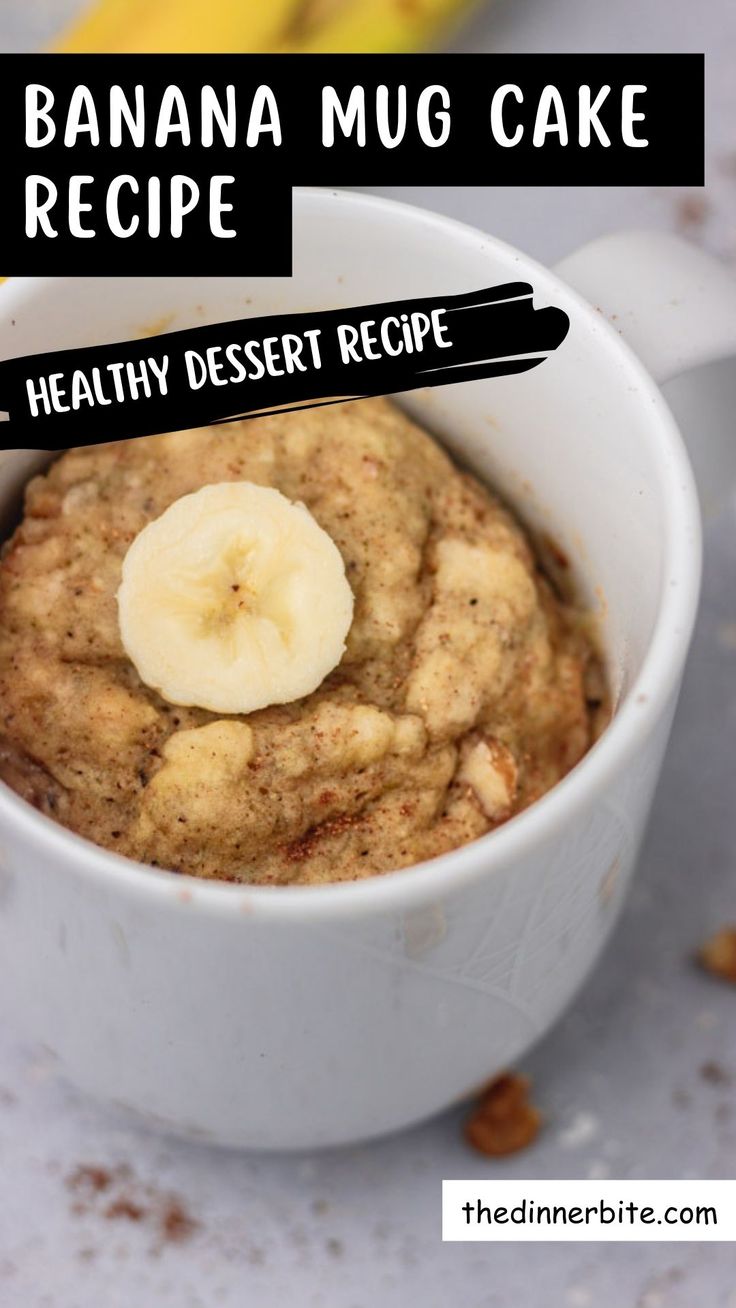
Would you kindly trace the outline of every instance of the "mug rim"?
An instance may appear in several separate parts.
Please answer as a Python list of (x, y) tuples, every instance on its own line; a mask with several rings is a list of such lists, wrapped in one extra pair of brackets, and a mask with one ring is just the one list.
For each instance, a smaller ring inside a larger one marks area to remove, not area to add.
[[(358, 880), (309, 885), (263, 886), (201, 878), (158, 868), (116, 854), (57, 824), (0, 782), (0, 825), (16, 827), (41, 856), (58, 857), (78, 875), (135, 899), (158, 901), (181, 911), (199, 910), (209, 915), (288, 922), (350, 917), (398, 911), (439, 899), (497, 871), (523, 855), (528, 856), (569, 822), (578, 808), (601, 794), (654, 728), (680, 676), (696, 614), (701, 566), (701, 517), (693, 471), (679, 429), (658, 387), (625, 340), (594, 307), (550, 270), (511, 245), (461, 221), (401, 201), (355, 191), (302, 187), (294, 189), (294, 203), (336, 203), (356, 209), (371, 209), (431, 227), (440, 239), (451, 238), (474, 244), (478, 255), (490, 248), (523, 264), (535, 286), (582, 320), (614, 365), (624, 366), (635, 385), (638, 402), (648, 407), (646, 432), (653, 445), (665, 514), (665, 559), (654, 626), (639, 671), (601, 737), (567, 775), (527, 809), (478, 839), (430, 860)], [(38, 289), (52, 278), (9, 278), (4, 296), (16, 285)]]

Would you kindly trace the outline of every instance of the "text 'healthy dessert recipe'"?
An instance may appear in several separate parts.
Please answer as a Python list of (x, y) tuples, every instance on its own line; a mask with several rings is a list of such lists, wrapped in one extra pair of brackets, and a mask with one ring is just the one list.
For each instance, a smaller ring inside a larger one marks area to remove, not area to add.
[(584, 614), (559, 596), (545, 577), (519, 524), (485, 487), (455, 466), (435, 441), (388, 401), (369, 400), (216, 427), (69, 451), (27, 487), (24, 519), (5, 549), (0, 570), (0, 774), (20, 795), (70, 829), (130, 858), (197, 876), (266, 884), (313, 883), (361, 878), (427, 860), (483, 835), (542, 796), (585, 755), (605, 716), (603, 677)]

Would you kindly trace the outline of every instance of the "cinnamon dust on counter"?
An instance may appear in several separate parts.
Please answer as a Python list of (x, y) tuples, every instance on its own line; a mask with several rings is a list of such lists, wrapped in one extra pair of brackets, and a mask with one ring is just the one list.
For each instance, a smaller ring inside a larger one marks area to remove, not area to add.
[(66, 1176), (66, 1186), (73, 1196), (72, 1212), (77, 1215), (93, 1213), (110, 1222), (123, 1220), (146, 1226), (156, 1238), (156, 1248), (181, 1244), (190, 1239), (201, 1225), (191, 1214), (182, 1198), (171, 1192), (165, 1192), (152, 1185), (140, 1182), (127, 1164), (108, 1167), (92, 1164), (80, 1164)]
[(111, 1202), (104, 1212), (104, 1216), (109, 1220), (114, 1220), (118, 1218), (125, 1218), (135, 1222), (142, 1221), (146, 1214), (146, 1210), (138, 1204), (135, 1203), (130, 1199), (124, 1196), (118, 1198)]
[(179, 1244), (187, 1241), (199, 1227), (199, 1223), (192, 1217), (179, 1198), (169, 1195), (159, 1216), (159, 1226), (160, 1232), (167, 1243)]
[(711, 1059), (703, 1063), (699, 1070), (699, 1075), (704, 1082), (714, 1087), (729, 1087), (733, 1081), (732, 1073), (719, 1062)]
[(528, 1098), (530, 1084), (529, 1079), (507, 1071), (492, 1081), (482, 1095), (473, 1113), (464, 1125), (464, 1135), (468, 1144), (479, 1152), (488, 1156), (499, 1157), (514, 1153), (527, 1147), (535, 1140), (541, 1125), (541, 1115)]
[(67, 1188), (76, 1193), (98, 1194), (105, 1190), (113, 1183), (113, 1173), (108, 1169), (97, 1165), (81, 1164), (67, 1177)]
[(698, 951), (697, 960), (702, 967), (712, 975), (736, 985), (736, 925), (722, 929), (715, 933)]
[(675, 219), (677, 227), (682, 233), (690, 235), (702, 228), (710, 215), (711, 207), (709, 200), (703, 195), (693, 192), (678, 197), (675, 204)]

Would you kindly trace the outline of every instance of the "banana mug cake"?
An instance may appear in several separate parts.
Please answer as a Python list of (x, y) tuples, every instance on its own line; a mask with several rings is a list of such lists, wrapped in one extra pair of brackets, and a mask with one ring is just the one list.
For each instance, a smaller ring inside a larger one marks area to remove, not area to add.
[(107, 848), (149, 864), (204, 877), (266, 884), (311, 883), (362, 878), (430, 859), (491, 831), (550, 789), (588, 750), (605, 715), (603, 678), (584, 614), (561, 598), (542, 571), (519, 524), (486, 488), (457, 468), (434, 440), (387, 401), (366, 400), (193, 431), (70, 450), (27, 487), (24, 519), (4, 550), (0, 572), (0, 775), (13, 789), (56, 821)]

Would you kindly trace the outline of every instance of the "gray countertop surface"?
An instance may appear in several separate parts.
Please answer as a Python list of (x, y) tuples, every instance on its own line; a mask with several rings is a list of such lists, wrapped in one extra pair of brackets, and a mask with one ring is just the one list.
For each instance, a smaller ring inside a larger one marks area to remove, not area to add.
[[(0, 1029), (0, 1305), (4, 1308), (224, 1308), (284, 1304), (320, 1308), (442, 1308), (451, 1303), (474, 1308), (736, 1308), (736, 1254), (729, 1244), (442, 1245), (440, 1238), (440, 1184), (442, 1177), (733, 1177), (736, 1173), (736, 991), (699, 973), (691, 961), (694, 948), (714, 928), (736, 919), (736, 499), (707, 522), (704, 593), (681, 702), (634, 889), (606, 956), (570, 1012), (524, 1062), (546, 1125), (534, 1149), (494, 1165), (470, 1153), (461, 1141), (459, 1110), (380, 1144), (308, 1156), (254, 1157), (185, 1144), (139, 1129), (60, 1083), (44, 1055), (12, 1031)], [(736, 254), (736, 7), (724, 0), (693, 5), (680, 0), (502, 0), (478, 15), (455, 42), (459, 50), (705, 50), (708, 56), (709, 170), (706, 194), (657, 189), (393, 188), (385, 192), (469, 220), (548, 262), (603, 231), (638, 224), (681, 230), (733, 263)], [(123, 1190), (147, 1211), (139, 1219), (104, 1220), (99, 1201), (80, 1212), (66, 1181), (76, 1166), (130, 1167)], [(4, 0), (0, 12), (0, 50), (32, 48), (75, 6), (70, 0)], [(186, 1241), (160, 1240), (160, 1211), (172, 1191), (199, 1225)], [(690, 440), (697, 443), (699, 424), (695, 381), (681, 379), (668, 393)], [(734, 423), (736, 367), (717, 378), (727, 402), (721, 421)]]

